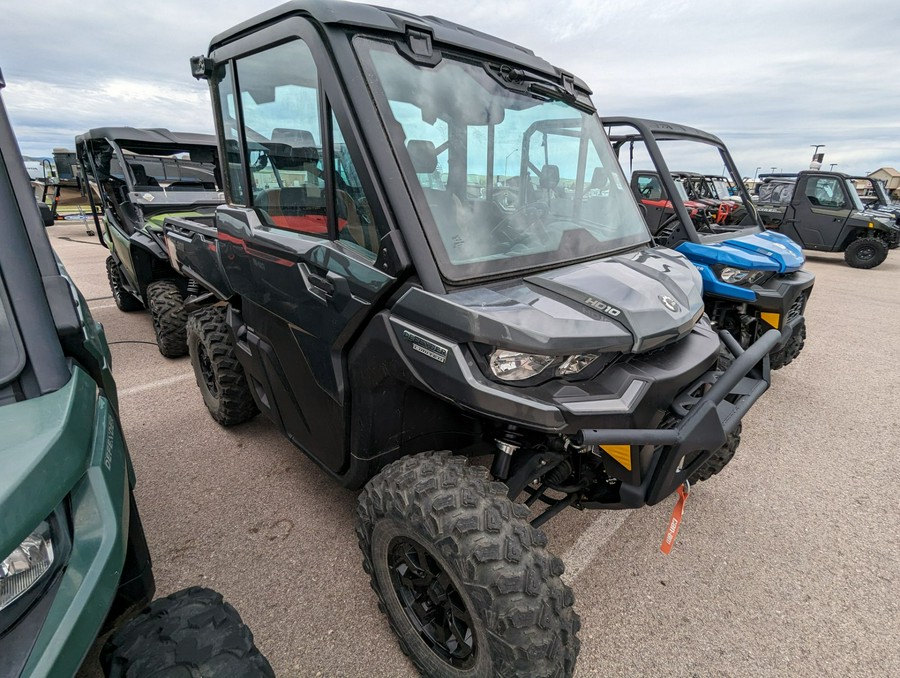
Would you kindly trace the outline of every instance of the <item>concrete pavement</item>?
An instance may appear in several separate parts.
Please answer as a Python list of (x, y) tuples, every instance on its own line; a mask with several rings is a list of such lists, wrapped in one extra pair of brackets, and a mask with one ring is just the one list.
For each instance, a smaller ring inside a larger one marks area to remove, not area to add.
[[(674, 500), (652, 508), (620, 513), (563, 513), (546, 526), (552, 550), (566, 559), (582, 623), (578, 676), (900, 676), (900, 450), (896, 395), (900, 382), (900, 252), (892, 252), (885, 264), (872, 271), (851, 270), (838, 255), (810, 256), (808, 266), (818, 277), (808, 312), (809, 339), (801, 358), (774, 375), (772, 388), (745, 419), (742, 446), (727, 470), (691, 493), (675, 549), (667, 558), (658, 551)], [(205, 410), (187, 358), (167, 360), (158, 353), (147, 313), (119, 313), (110, 296), (103, 263), (107, 252), (74, 221), (50, 227), (51, 240), (110, 339), (125, 431), (138, 476), (137, 498), (154, 561), (159, 596), (196, 583), (217, 589), (238, 609), (279, 676), (414, 676), (380, 612), (363, 570), (353, 529), (354, 493), (341, 489), (262, 418), (232, 429), (219, 428)]]

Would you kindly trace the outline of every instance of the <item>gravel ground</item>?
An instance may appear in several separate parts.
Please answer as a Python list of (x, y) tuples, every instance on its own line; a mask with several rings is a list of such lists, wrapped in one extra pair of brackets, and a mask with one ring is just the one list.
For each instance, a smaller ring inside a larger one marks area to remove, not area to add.
[[(801, 358), (774, 375), (772, 387), (745, 420), (741, 451), (724, 473), (692, 491), (674, 552), (667, 557), (658, 552), (673, 501), (638, 511), (615, 513), (566, 512), (546, 526), (552, 549), (566, 560), (583, 624), (578, 676), (900, 676), (900, 480), (896, 471), (900, 432), (895, 403), (900, 361), (900, 253), (893, 252), (886, 263), (872, 271), (851, 270), (838, 255), (810, 255), (808, 266), (818, 277), (808, 312), (809, 339)], [(355, 494), (339, 487), (261, 418), (227, 431), (215, 424), (204, 408), (187, 358), (167, 360), (158, 353), (147, 313), (122, 314), (114, 307), (105, 278), (105, 252), (77, 221), (50, 227), (51, 240), (110, 339), (125, 431), (138, 476), (137, 497), (154, 561), (159, 596), (196, 583), (216, 588), (237, 607), (279, 676), (414, 676), (378, 609), (363, 571), (352, 527)], [(81, 674), (99, 673), (91, 658)]]

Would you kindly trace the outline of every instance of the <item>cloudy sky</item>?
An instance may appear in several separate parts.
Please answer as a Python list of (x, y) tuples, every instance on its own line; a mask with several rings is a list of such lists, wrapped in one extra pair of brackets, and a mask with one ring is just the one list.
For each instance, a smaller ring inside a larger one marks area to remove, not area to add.
[[(749, 0), (740, 3), (727, 0), (506, 0), (379, 0), (377, 4), (443, 17), (524, 45), (558, 66), (576, 73), (592, 87), (600, 114), (626, 114), (678, 122), (709, 130), (726, 140), (742, 173), (751, 177), (757, 168), (793, 171), (807, 167), (813, 144), (825, 144), (825, 164), (850, 173), (864, 173), (885, 165), (900, 167), (900, 3), (895, 0)], [(206, 87), (190, 78), (188, 57), (204, 52), (213, 34), (277, 4), (255, 0), (156, 0), (141, 3), (118, 0), (46, 0), (39, 2), (3, 2), (0, 30), (0, 67), (8, 84), (3, 94), (24, 155), (44, 156), (57, 146), (73, 146), (74, 135), (101, 125), (161, 126), (180, 131), (211, 131), (212, 123)]]

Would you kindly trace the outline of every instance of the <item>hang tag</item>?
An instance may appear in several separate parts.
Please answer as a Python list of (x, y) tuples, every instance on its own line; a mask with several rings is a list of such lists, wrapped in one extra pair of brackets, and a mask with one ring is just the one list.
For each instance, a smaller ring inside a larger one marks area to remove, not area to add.
[(678, 497), (672, 512), (668, 528), (665, 535), (664, 540), (660, 548), (662, 553), (668, 555), (671, 551), (674, 545), (681, 523), (685, 504), (689, 494), (689, 486), (685, 483), (679, 487), (677, 491)]

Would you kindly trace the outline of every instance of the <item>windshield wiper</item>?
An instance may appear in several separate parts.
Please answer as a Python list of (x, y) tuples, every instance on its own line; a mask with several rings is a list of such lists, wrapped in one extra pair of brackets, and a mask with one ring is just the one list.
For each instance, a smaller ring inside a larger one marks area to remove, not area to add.
[(486, 70), (510, 89), (526, 93), (536, 97), (554, 100), (559, 100), (590, 113), (595, 113), (594, 107), (583, 100), (579, 100), (575, 90), (574, 79), (571, 75), (564, 73), (562, 84), (533, 75), (520, 68), (514, 68), (507, 65), (498, 66), (491, 64)]

